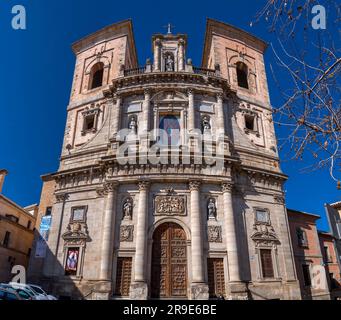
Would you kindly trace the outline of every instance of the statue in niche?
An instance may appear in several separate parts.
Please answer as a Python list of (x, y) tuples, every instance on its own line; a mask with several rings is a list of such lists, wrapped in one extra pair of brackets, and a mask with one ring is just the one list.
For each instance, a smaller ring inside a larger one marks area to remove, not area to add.
[(133, 203), (131, 198), (127, 198), (123, 205), (123, 219), (130, 220), (132, 219)]
[(208, 116), (204, 116), (202, 119), (202, 127), (203, 133), (211, 132), (210, 131), (211, 127), (210, 122), (210, 120)]
[(166, 58), (165, 65), (166, 68), (165, 68), (167, 72), (171, 72), (174, 71), (174, 61), (171, 55), (172, 54), (168, 54)]
[(216, 217), (216, 207), (215, 200), (212, 198), (210, 198), (208, 202), (207, 208), (208, 210), (208, 218), (211, 219), (215, 219)]
[(134, 116), (130, 118), (129, 124), (129, 128), (131, 131), (131, 132), (136, 134), (137, 132), (137, 121), (135, 116)]

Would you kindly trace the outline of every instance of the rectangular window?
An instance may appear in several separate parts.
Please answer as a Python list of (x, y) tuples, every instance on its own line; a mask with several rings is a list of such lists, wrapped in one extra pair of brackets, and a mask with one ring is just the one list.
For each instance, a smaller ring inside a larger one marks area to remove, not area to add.
[(79, 256), (79, 248), (68, 248), (67, 253), (65, 269), (65, 274), (68, 275), (77, 275), (78, 262)]
[(30, 219), (27, 224), (27, 228), (30, 229), (31, 227), (32, 222)]
[(325, 263), (329, 263), (333, 261), (332, 260), (330, 254), (329, 248), (328, 246), (324, 246), (324, 253)]
[(298, 228), (297, 227), (296, 232), (298, 243), (299, 246), (306, 246), (308, 245), (307, 236), (305, 230), (302, 229), (302, 228)]
[(255, 131), (255, 116), (253, 115), (245, 115), (245, 129), (252, 131)]
[(50, 216), (52, 213), (52, 207), (47, 207), (45, 212), (45, 216)]
[(86, 218), (86, 211), (87, 207), (86, 206), (82, 206), (80, 207), (75, 207), (70, 210), (72, 210), (71, 217), (71, 222), (85, 222)]
[(8, 247), (9, 246), (10, 238), (11, 233), (7, 231), (6, 230), (5, 236), (3, 241), (3, 245), (4, 247)]
[(269, 223), (269, 213), (265, 210), (257, 209), (256, 212), (256, 222), (263, 223)]
[(272, 259), (272, 254), (271, 249), (260, 249), (260, 254), (262, 270), (262, 274), (263, 278), (273, 278), (274, 276), (273, 264)]
[(305, 264), (304, 264), (303, 263), (302, 268), (304, 281), (304, 285), (307, 286), (311, 286), (310, 268), (309, 265)]
[(9, 220), (13, 222), (18, 223), (19, 222), (19, 218), (15, 216), (7, 214), (4, 216)]

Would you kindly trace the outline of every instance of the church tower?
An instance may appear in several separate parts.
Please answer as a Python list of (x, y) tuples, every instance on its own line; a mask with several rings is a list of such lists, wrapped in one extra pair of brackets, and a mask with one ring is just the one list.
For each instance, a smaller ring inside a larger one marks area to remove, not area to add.
[(160, 298), (207, 299), (222, 295), (229, 299), (296, 299), (300, 297), (290, 240), (283, 188), (286, 178), (280, 168), (263, 56), (266, 49), (266, 43), (246, 32), (224, 23), (208, 19), (205, 38), (202, 66), (196, 68), (186, 56), (187, 36), (183, 34), (157, 34), (152, 37), (152, 58), (143, 67), (138, 64), (131, 21), (124, 21), (105, 28), (76, 42), (73, 46), (76, 62), (59, 170), (50, 176), (55, 182), (52, 222), (41, 278), (57, 295), (93, 299), (109, 299), (122, 298), (139, 299)]

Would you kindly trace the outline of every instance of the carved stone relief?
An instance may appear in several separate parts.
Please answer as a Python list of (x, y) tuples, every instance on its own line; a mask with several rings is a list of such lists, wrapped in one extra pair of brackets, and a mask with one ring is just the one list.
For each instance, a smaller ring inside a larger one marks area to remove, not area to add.
[(154, 202), (155, 208), (154, 215), (180, 215), (185, 216), (186, 214), (186, 205), (185, 197), (183, 196), (179, 196), (169, 195), (165, 196), (159, 195), (155, 197)]
[(122, 225), (120, 229), (120, 241), (123, 242), (132, 242), (133, 240), (134, 226), (132, 225)]
[(220, 226), (208, 226), (208, 241), (210, 242), (214, 242), (221, 243), (222, 241), (222, 231)]

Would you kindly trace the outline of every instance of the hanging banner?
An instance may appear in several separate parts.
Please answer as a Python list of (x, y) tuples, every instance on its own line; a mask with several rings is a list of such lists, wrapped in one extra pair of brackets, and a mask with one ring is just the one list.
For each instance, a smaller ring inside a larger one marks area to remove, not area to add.
[(49, 232), (51, 224), (52, 216), (50, 215), (48, 216), (44, 216), (42, 217), (40, 226), (39, 231), (39, 237), (36, 242), (36, 246), (35, 255), (36, 258), (45, 258), (46, 254), (48, 235), (49, 237)]

